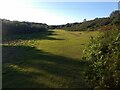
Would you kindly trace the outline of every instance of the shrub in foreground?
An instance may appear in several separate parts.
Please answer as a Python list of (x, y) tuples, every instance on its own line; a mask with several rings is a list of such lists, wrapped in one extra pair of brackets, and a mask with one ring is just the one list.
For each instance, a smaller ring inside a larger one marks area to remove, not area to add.
[(84, 51), (85, 55), (86, 54), (85, 58), (88, 62), (88, 65), (89, 67), (86, 73), (85, 74), (87, 82), (93, 86), (95, 88), (100, 88), (104, 89), (111, 88), (120, 88), (120, 30), (116, 29), (117, 30), (104, 31), (104, 33), (102, 33), (96, 38), (94, 38), (92, 37), (90, 42), (88, 46)]

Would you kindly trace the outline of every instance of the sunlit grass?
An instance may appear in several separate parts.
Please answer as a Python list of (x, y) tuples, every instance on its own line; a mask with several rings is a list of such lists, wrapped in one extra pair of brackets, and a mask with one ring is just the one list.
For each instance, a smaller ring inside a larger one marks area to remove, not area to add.
[(49, 88), (47, 87), (54, 88), (69, 88), (74, 87), (79, 88), (77, 87), (85, 88), (89, 87), (85, 81), (84, 80), (84, 75), (83, 75), (87, 67), (86, 62), (82, 60), (81, 59), (83, 55), (83, 50), (85, 46), (89, 41), (91, 36), (95, 36), (99, 33), (95, 31), (93, 32), (73, 32), (61, 30), (52, 30), (50, 33), (46, 34), (42, 34), (42, 37), (38, 32), (37, 34), (23, 35), (20, 37), (19, 35), (13, 38), (8, 42), (6, 42), (3, 46), (3, 87), (13, 87), (30, 88), (40, 88), (44, 87)]

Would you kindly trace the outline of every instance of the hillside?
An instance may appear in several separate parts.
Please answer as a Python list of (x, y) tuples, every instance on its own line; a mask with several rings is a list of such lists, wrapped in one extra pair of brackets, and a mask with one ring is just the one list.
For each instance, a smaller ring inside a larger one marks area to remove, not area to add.
[(75, 22), (77, 23), (68, 23), (64, 25), (59, 25), (53, 26), (55, 25), (51, 26), (52, 29), (57, 28), (66, 30), (75, 31), (82, 31), (89, 30), (87, 31), (93, 30), (97, 30), (105, 26), (107, 26), (111, 28), (113, 25), (117, 25), (120, 24), (120, 12), (116, 10), (117, 11), (114, 11), (111, 13), (109, 17), (99, 18), (95, 18), (94, 20), (86, 21), (79, 23)]
[(3, 37), (6, 36), (18, 34), (26, 34), (40, 32), (47, 31), (49, 29), (62, 29), (72, 31), (84, 31), (88, 30), (89, 31), (98, 30), (102, 28), (103, 30), (105, 26), (105, 29), (109, 29), (114, 28), (114, 25), (117, 26), (115, 25), (119, 26), (120, 22), (120, 12), (116, 10), (117, 11), (113, 11), (110, 15), (109, 17), (103, 18), (95, 18), (94, 20), (86, 21), (79, 23), (75, 22), (77, 23), (68, 23), (64, 25), (48, 25), (44, 23), (40, 23), (28, 22), (12, 21), (4, 19), (2, 19), (2, 27), (3, 31), (2, 29), (3, 32), (2, 33)]

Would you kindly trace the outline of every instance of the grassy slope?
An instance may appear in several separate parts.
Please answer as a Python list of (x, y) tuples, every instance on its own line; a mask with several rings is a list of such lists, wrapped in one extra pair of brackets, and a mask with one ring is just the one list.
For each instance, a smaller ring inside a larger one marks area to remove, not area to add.
[(95, 31), (93, 32), (73, 32), (61, 30), (55, 30), (53, 31), (49, 31), (49, 33), (41, 35), (39, 33), (35, 34), (28, 35), (24, 35), (13, 37), (18, 39), (20, 40), (15, 40), (3, 45), (3, 87), (21, 87), (23, 88), (28, 87), (32, 88), (49, 87), (55, 88), (60, 87), (68, 88), (66, 87), (79, 87), (83, 88), (90, 87), (85, 83), (83, 75), (87, 67), (86, 62), (81, 60), (82, 55), (83, 56), (82, 52), (85, 46), (85, 45), (89, 40), (90, 36), (95, 36), (99, 33)]

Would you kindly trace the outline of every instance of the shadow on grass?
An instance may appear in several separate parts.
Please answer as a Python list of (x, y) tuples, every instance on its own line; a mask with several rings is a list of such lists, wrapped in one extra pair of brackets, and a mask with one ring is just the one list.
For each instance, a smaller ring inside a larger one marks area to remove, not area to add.
[(44, 31), (46, 32), (42, 32), (29, 34), (16, 35), (4, 37), (2, 38), (3, 40), (2, 39), (3, 43), (14, 41), (23, 40), (43, 40), (41, 39), (48, 40), (65, 40), (61, 38), (55, 38), (50, 36), (54, 36), (58, 34), (54, 34), (54, 31)]
[(50, 53), (42, 51), (43, 50), (37, 50), (36, 48), (25, 46), (3, 46), (3, 84), (3, 88), (25, 88), (47, 88), (49, 87), (54, 88), (58, 88), (62, 87), (65, 88), (87, 88), (88, 86), (85, 82), (83, 78), (83, 73), (85, 72), (87, 65), (86, 67), (86, 62), (81, 60), (77, 60), (61, 56), (57, 55), (54, 55)]

